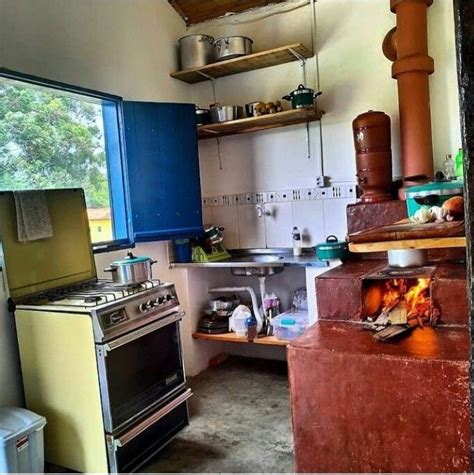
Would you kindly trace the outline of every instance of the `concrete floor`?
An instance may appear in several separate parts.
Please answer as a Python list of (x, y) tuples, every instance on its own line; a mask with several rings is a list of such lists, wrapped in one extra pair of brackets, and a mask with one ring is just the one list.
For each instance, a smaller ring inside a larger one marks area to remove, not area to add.
[(218, 367), (209, 369), (189, 381), (194, 393), (190, 403), (191, 424), (174, 441), (151, 461), (142, 471), (147, 472), (292, 472), (294, 463), (286, 363), (282, 362), (233, 357)]

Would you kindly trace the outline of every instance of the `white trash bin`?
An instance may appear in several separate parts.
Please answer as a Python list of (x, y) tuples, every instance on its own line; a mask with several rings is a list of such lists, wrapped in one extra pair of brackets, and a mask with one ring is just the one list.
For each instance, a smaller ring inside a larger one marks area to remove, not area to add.
[(33, 412), (26, 409), (14, 407), (4, 407), (0, 409), (0, 473), (36, 473), (44, 471), (44, 456), (43, 429), (46, 424), (46, 419), (42, 416), (38, 415)]

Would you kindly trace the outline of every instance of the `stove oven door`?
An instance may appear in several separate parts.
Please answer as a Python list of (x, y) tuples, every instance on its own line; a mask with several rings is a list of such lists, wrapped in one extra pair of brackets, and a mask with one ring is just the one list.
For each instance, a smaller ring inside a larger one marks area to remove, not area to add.
[(135, 421), (149, 411), (159, 407), (167, 399), (185, 389), (185, 378), (180, 341), (179, 322), (182, 318), (183, 313), (177, 312), (104, 344), (96, 344), (96, 350), (99, 372), (100, 386), (105, 429), (107, 433), (112, 433)]
[(154, 455), (165, 446), (184, 428), (188, 425), (189, 421), (187, 400), (192, 396), (191, 389), (187, 390), (168, 401), (158, 410), (149, 414), (135, 425), (115, 435), (107, 434), (106, 438), (108, 453), (109, 467), (110, 473), (126, 473), (136, 471)]

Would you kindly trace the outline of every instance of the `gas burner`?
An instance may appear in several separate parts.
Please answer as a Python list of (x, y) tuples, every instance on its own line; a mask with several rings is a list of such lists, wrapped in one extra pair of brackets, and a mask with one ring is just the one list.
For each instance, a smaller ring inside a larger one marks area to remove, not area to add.
[(46, 292), (29, 297), (25, 302), (30, 305), (42, 305), (82, 307), (93, 307), (107, 303), (116, 301), (133, 295), (137, 295), (162, 285), (159, 280), (154, 280), (146, 281), (140, 284), (132, 285), (128, 286), (124, 285), (116, 285), (111, 281), (100, 279), (100, 280), (81, 283), (69, 287)]

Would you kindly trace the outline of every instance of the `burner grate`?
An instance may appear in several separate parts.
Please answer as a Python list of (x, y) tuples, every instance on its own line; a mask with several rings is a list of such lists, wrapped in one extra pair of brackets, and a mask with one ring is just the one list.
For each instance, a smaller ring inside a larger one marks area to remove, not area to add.
[(100, 279), (96, 281), (86, 282), (60, 289), (51, 290), (31, 297), (26, 300), (27, 304), (41, 305), (45, 304), (60, 305), (65, 304), (73, 306), (84, 306), (91, 307), (105, 303), (115, 301), (129, 296), (139, 294), (162, 284), (159, 280), (147, 281), (140, 284), (128, 286), (114, 284), (110, 281), (104, 279)]

